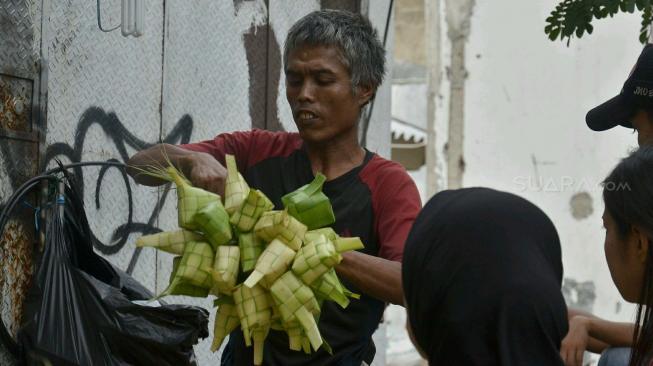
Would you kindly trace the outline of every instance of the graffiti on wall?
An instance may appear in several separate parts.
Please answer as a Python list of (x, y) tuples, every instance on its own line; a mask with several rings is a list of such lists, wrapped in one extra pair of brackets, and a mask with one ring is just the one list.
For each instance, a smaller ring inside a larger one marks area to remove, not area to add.
[[(120, 159), (113, 158), (109, 160), (126, 162), (129, 158), (128, 147), (138, 151), (154, 145), (154, 143), (144, 141), (132, 134), (122, 121), (112, 112), (108, 112), (98, 107), (89, 107), (80, 118), (75, 131), (75, 138), (72, 144), (60, 143), (53, 143), (47, 147), (44, 166), (48, 166), (55, 158), (76, 162), (84, 160), (82, 155), (87, 141), (88, 132), (91, 127), (100, 127), (107, 138), (114, 146), (118, 153)], [(146, 223), (134, 221), (133, 210), (133, 199), (130, 181), (124, 169), (109, 166), (101, 167), (95, 186), (94, 198), (96, 209), (101, 209), (100, 191), (108, 169), (120, 169), (127, 194), (127, 221), (114, 229), (111, 239), (111, 244), (104, 244), (94, 236), (94, 245), (97, 250), (106, 255), (115, 254), (124, 247), (130, 234), (136, 233), (147, 234), (162, 231), (153, 225), (168, 195), (168, 188), (159, 198)], [(190, 115), (184, 115), (176, 124), (172, 130), (162, 139), (163, 143), (175, 144), (188, 143), (193, 132), (193, 121)], [(127, 269), (128, 274), (132, 272), (140, 254), (140, 248), (135, 251)], [(80, 182), (84, 182), (84, 170), (80, 167), (75, 167), (73, 172)], [(84, 183), (79, 186), (80, 194), (84, 197)]]
[[(242, 40), (246, 54), (249, 79), (248, 93), (250, 117), (252, 121), (252, 127), (275, 130), (285, 130), (279, 119), (276, 101), (279, 94), (280, 73), (282, 64), (280, 47), (268, 19), (268, 25), (253, 25), (243, 33)], [(88, 146), (87, 137), (88, 131), (93, 127), (99, 127), (116, 149), (118, 156), (108, 161), (127, 161), (129, 157), (128, 148), (138, 151), (152, 146), (154, 142), (144, 141), (136, 136), (129, 130), (128, 125), (119, 120), (115, 113), (106, 111), (99, 107), (90, 107), (80, 117), (76, 127), (72, 144), (60, 142), (54, 143), (47, 147), (43, 166), (47, 166), (56, 158), (75, 162), (84, 161), (83, 151), (93, 150), (93, 146)], [(164, 190), (146, 220), (141, 222), (134, 219), (132, 189), (129, 178), (123, 169), (108, 166), (100, 169), (97, 180), (94, 184), (94, 200), (96, 209), (101, 209), (100, 191), (109, 169), (118, 169), (123, 178), (122, 183), (126, 192), (127, 217), (125, 222), (113, 229), (109, 243), (104, 243), (94, 235), (94, 247), (104, 255), (114, 255), (124, 248), (131, 234), (149, 234), (162, 231), (154, 225), (169, 195), (169, 187)], [(193, 120), (190, 115), (184, 115), (160, 142), (177, 144), (190, 142), (193, 131)], [(132, 273), (137, 263), (142, 249), (136, 248), (126, 269), (127, 273)], [(74, 168), (75, 175), (81, 182), (85, 182), (83, 168)], [(236, 0), (233, 5), (237, 17), (242, 4)], [(82, 184), (80, 193), (84, 195), (84, 184)]]

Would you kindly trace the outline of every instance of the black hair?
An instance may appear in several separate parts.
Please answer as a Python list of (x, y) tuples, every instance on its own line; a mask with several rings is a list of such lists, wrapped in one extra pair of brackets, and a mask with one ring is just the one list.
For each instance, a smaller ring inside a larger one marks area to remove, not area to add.
[[(635, 225), (649, 236), (650, 244), (653, 231), (653, 147), (647, 147), (640, 148), (621, 161), (604, 181), (603, 196), (606, 210), (617, 225), (618, 236), (625, 239)], [(633, 350), (630, 361), (628, 366), (638, 366), (649, 365), (653, 358), (653, 297), (653, 247), (649, 247), (648, 254), (642, 288), (639, 296), (636, 322), (633, 337)]]

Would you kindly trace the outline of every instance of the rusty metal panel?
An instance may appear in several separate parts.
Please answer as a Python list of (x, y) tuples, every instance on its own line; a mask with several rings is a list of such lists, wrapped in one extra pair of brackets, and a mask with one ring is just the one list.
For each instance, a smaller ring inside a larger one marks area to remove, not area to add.
[[(37, 173), (39, 147), (35, 124), (36, 118), (33, 112), (35, 107), (40, 69), (41, 18), (41, 0), (13, 0), (0, 2), (0, 178), (0, 207), (3, 207), (9, 196), (23, 183)], [(30, 209), (20, 206), (15, 210), (5, 231), (0, 234), (0, 266), (3, 270), (0, 274), (0, 318), (14, 337), (19, 323), (23, 300), (31, 278), (32, 250), (36, 241), (33, 220)], [(0, 365), (12, 365), (16, 362), (0, 344)], [(29, 202), (34, 205), (34, 197), (30, 197)]]
[[(20, 322), (23, 301), (31, 279), (33, 260), (33, 250), (37, 241), (34, 226), (34, 212), (25, 205), (19, 205), (12, 214), (11, 219), (4, 230), (0, 235), (0, 281), (0, 315), (3, 324), (7, 326), (9, 332), (15, 338), (17, 327)], [(9, 197), (19, 186), (37, 173), (37, 160), (38, 142), (29, 142), (0, 137), (0, 202), (1, 209)], [(13, 365), (15, 361), (4, 349), (0, 343), (0, 365)], [(36, 207), (34, 196), (29, 196), (26, 202)]]
[(32, 107), (33, 87), (34, 83), (33, 80), (0, 74), (0, 129), (27, 133), (32, 132)]

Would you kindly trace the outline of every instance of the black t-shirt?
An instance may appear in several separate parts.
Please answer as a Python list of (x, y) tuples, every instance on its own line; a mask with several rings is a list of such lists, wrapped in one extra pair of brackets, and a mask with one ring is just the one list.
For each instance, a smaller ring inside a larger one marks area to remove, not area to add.
[[(339, 235), (344, 237), (359, 236), (365, 245), (361, 252), (395, 261), (401, 261), (405, 239), (420, 208), (420, 199), (414, 183), (401, 166), (367, 151), (363, 164), (337, 178), (324, 183), (323, 190), (330, 200), (337, 220), (332, 226)], [(281, 197), (312, 181), (314, 177), (309, 160), (301, 139), (297, 133), (254, 131), (218, 135), (215, 139), (182, 146), (188, 149), (210, 153), (224, 164), (224, 153), (234, 154), (240, 170), (250, 186), (260, 190), (275, 204), (275, 209), (282, 209)], [(308, 355), (303, 352), (290, 350), (286, 332), (271, 330), (266, 340), (264, 350), (264, 365), (284, 366), (305, 365), (326, 365), (359, 366), (362, 361), (371, 362), (375, 354), (375, 348), (371, 337), (381, 320), (385, 306), (383, 302), (366, 295), (341, 276), (340, 281), (350, 290), (361, 295), (360, 301), (353, 299), (345, 310), (332, 301), (324, 301), (318, 326), (324, 339), (333, 349), (333, 356), (321, 349)], [(249, 366), (253, 364), (253, 349), (245, 346), (242, 333), (239, 328), (231, 334), (222, 357), (222, 366)]]

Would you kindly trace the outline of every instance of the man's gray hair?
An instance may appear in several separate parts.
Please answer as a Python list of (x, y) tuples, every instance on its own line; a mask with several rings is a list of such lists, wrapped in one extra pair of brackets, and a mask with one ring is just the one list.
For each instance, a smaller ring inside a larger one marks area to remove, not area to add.
[(385, 72), (385, 51), (377, 36), (377, 32), (367, 18), (359, 14), (338, 10), (318, 10), (306, 15), (292, 26), (286, 38), (283, 60), (285, 69), (287, 67), (289, 54), (302, 46), (335, 46), (339, 51), (341, 60), (349, 72), (354, 92), (360, 85), (371, 87), (375, 90), (382, 83)]

